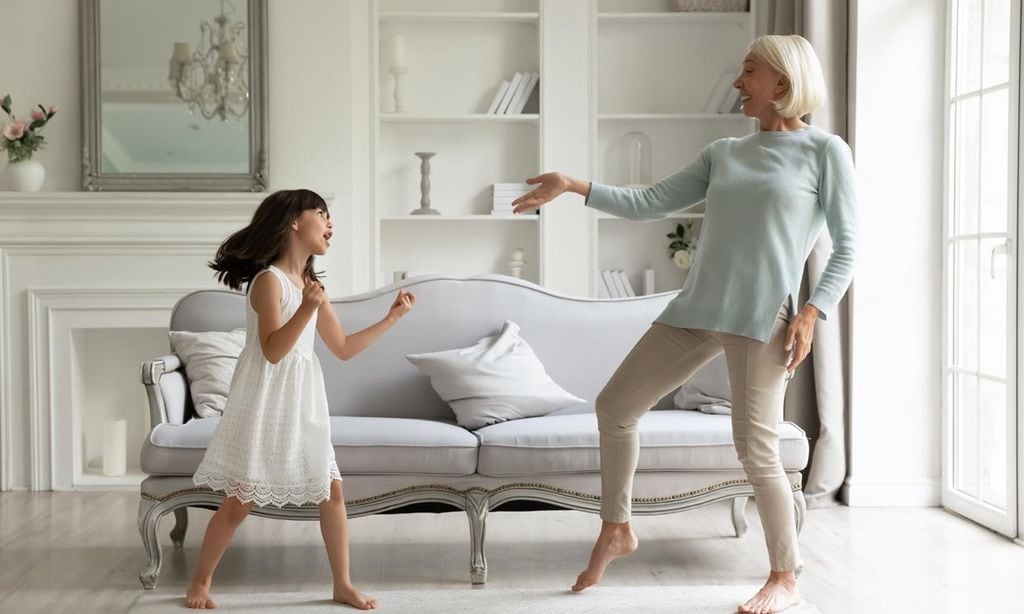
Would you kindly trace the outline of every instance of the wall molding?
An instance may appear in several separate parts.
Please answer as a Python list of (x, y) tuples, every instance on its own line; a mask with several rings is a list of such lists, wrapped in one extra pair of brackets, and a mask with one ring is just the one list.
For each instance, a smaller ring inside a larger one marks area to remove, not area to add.
[[(51, 257), (86, 257), (131, 262), (134, 257), (153, 259), (187, 259), (191, 268), (197, 257), (210, 258), (224, 238), (247, 223), (266, 193), (43, 192), (35, 193), (0, 192), (0, 491), (39, 487), (51, 481), (52, 472), (37, 459), (49, 449), (48, 417), (50, 409), (44, 405), (51, 388), (36, 363), (50, 347), (42, 345), (35, 328), (84, 296), (116, 309), (127, 309), (147, 296), (160, 295), (161, 326), (165, 326), (172, 302), (203, 280), (193, 273), (156, 279), (129, 264), (124, 273), (104, 265), (91, 274), (77, 277), (64, 275), (52, 280), (22, 278), (24, 266), (34, 267)], [(15, 380), (11, 366), (25, 363), (27, 371)], [(12, 427), (16, 422), (21, 430), (35, 429), (30, 438), (27, 432), (15, 434)], [(57, 310), (52, 313), (38, 313), (51, 305)], [(140, 324), (129, 321), (123, 325), (137, 328)], [(216, 286), (211, 271), (209, 288)], [(334, 195), (322, 194), (330, 204)], [(55, 287), (45, 288), (50, 281)]]
[[(165, 192), (0, 192), (0, 221), (30, 220), (39, 223), (45, 218), (50, 221), (109, 219), (156, 220), (208, 220), (212, 217), (223, 216), (233, 219), (239, 216), (250, 217), (257, 206), (268, 194), (244, 192), (205, 192), (187, 193)], [(323, 197), (330, 203), (329, 194)]]
[(941, 507), (941, 482), (939, 477), (934, 478), (882, 479), (869, 479), (847, 478), (840, 490), (840, 500), (852, 507)]
[(10, 421), (9, 410), (12, 404), (12, 389), (13, 379), (10, 374), (9, 343), (6, 332), (11, 330), (11, 324), (9, 318), (10, 311), (7, 307), (8, 299), (10, 295), (8, 285), (10, 280), (8, 254), (5, 250), (0, 249), (0, 492), (6, 491), (11, 488), (11, 470), (12, 460), (10, 454), (11, 447), (10, 443), (12, 429)]
[(174, 288), (144, 289), (124, 287), (105, 287), (101, 288), (41, 288), (28, 290), (29, 374), (29, 490), (66, 490), (74, 487), (81, 455), (79, 416), (75, 415), (76, 408), (73, 374), (72, 336), (76, 330), (114, 328), (148, 328), (166, 326), (172, 307), (182, 296), (199, 288)]

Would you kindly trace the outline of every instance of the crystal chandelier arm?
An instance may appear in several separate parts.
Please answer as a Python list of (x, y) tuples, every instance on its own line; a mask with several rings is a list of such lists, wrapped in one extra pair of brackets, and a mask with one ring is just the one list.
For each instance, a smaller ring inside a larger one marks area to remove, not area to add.
[[(223, 122), (229, 117), (242, 118), (250, 107), (249, 74), (250, 65), (247, 40), (244, 35), (247, 26), (242, 20), (231, 23), (224, 10), (224, 4), (222, 0), (221, 11), (212, 22), (203, 20), (199, 25), (200, 40), (188, 64), (182, 66), (177, 77), (173, 82), (177, 96), (188, 105), (189, 110), (194, 113), (198, 110), (207, 121), (218, 116)], [(235, 14), (234, 7), (227, 3)]]

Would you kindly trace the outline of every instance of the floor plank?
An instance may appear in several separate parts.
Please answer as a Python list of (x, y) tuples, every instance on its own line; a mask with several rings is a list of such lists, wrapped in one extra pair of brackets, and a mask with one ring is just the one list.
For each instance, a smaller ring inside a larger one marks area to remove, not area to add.
[[(799, 581), (804, 595), (824, 613), (939, 612), (1022, 612), (1018, 595), (1024, 583), (1024, 547), (939, 509), (876, 509), (839, 507), (809, 512), (801, 541), (806, 568)], [(146, 560), (136, 526), (137, 495), (129, 492), (47, 493), (0, 492), (0, 612), (121, 612), (143, 591), (137, 577)], [(768, 565), (756, 512), (750, 508), (750, 531), (741, 539), (734, 538), (727, 506), (719, 504), (678, 515), (636, 518), (634, 524), (642, 545), (634, 555), (613, 565), (605, 579), (604, 585), (755, 584), (762, 580)], [(468, 590), (468, 526), (462, 513), (373, 516), (352, 520), (353, 576), (363, 590), (413, 588)], [(594, 515), (576, 512), (492, 512), (487, 529), (488, 587), (567, 588), (585, 563), (601, 521)], [(215, 577), (215, 592), (329, 591), (329, 568), (316, 522), (275, 521), (251, 516), (239, 530)], [(184, 548), (173, 548), (167, 535), (174, 521), (167, 515), (161, 528), (165, 557), (156, 592), (170, 596), (184, 592), (211, 511), (193, 510)]]

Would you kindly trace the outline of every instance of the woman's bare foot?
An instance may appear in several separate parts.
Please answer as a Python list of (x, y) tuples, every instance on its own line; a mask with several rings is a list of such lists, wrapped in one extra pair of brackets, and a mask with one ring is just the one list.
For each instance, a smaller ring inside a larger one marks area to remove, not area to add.
[(210, 585), (210, 581), (202, 582), (193, 579), (186, 591), (186, 607), (194, 609), (214, 609), (216, 606), (209, 593)]
[(587, 569), (578, 576), (576, 583), (572, 588), (572, 592), (579, 592), (599, 582), (608, 564), (615, 559), (630, 554), (638, 548), (638, 539), (628, 523), (617, 523), (603, 522), (601, 532), (593, 549)]
[(769, 614), (781, 612), (801, 602), (801, 598), (797, 589), (795, 576), (793, 572), (777, 572), (773, 571), (766, 583), (754, 597), (738, 607), (738, 612), (750, 614)]
[(333, 593), (333, 600), (337, 602), (353, 606), (358, 609), (367, 610), (377, 608), (377, 601), (360, 593), (354, 586), (348, 585), (346, 586), (336, 586)]

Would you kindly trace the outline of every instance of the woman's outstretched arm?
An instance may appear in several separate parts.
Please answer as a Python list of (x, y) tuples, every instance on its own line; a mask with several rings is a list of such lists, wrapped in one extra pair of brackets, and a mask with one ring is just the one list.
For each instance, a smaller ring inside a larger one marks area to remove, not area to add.
[(612, 186), (573, 178), (557, 172), (547, 173), (528, 179), (527, 184), (540, 184), (538, 188), (514, 201), (514, 213), (520, 213), (535, 209), (566, 192), (573, 192), (584, 196), (588, 206), (622, 218), (636, 221), (659, 220), (672, 213), (692, 206), (704, 200), (706, 196), (711, 172), (711, 147), (709, 144), (690, 165), (648, 188), (638, 189)]

